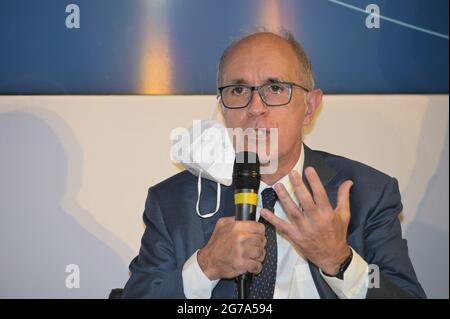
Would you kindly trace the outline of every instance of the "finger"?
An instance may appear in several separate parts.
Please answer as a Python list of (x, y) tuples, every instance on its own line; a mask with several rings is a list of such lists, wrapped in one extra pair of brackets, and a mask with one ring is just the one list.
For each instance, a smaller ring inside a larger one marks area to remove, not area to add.
[(348, 180), (341, 184), (338, 190), (336, 212), (341, 212), (345, 215), (342, 216), (347, 220), (351, 219), (350, 218), (350, 191), (353, 185), (353, 181)]
[(258, 274), (261, 272), (262, 268), (262, 263), (254, 260), (252, 259), (248, 259), (246, 263), (246, 271), (247, 271), (254, 274)]
[(305, 174), (308, 181), (311, 187), (311, 189), (313, 193), (313, 197), (315, 202), (317, 206), (324, 208), (332, 207), (331, 206), (326, 191), (316, 171), (313, 167), (307, 167), (305, 170)]
[(235, 217), (233, 216), (231, 217), (223, 217), (219, 219), (217, 223), (220, 224), (224, 225), (227, 224), (231, 223), (235, 221)]
[(271, 224), (278, 230), (282, 233), (283, 233), (289, 236), (292, 233), (294, 226), (286, 221), (278, 217), (267, 209), (265, 209), (265, 208), (261, 210), (261, 216), (262, 216)]
[(263, 235), (258, 235), (252, 234), (252, 235), (242, 240), (242, 245), (246, 246), (244, 247), (249, 247), (253, 248), (257, 247), (258, 248), (264, 248), (267, 242), (267, 240), (265, 236)]
[(254, 248), (254, 247), (250, 249), (246, 249), (243, 254), (243, 258), (248, 258), (261, 262), (264, 260), (265, 254), (265, 249), (261, 248)]
[(292, 171), (289, 175), (290, 180), (293, 186), (295, 191), (295, 195), (300, 204), (305, 211), (311, 211), (315, 209), (315, 203), (312, 196), (303, 181), (300, 175), (297, 171)]
[(266, 256), (266, 249), (264, 249), (262, 250), (262, 254), (259, 258), (258, 261), (260, 261), (262, 263), (264, 260)]
[(279, 183), (273, 186), (276, 192), (283, 209), (287, 214), (288, 216), (294, 220), (302, 216), (301, 211), (298, 206), (291, 197), (287, 191), (283, 184)]
[(265, 235), (265, 228), (264, 224), (261, 223), (256, 221), (238, 221), (236, 222), (238, 226), (240, 231), (255, 234)]

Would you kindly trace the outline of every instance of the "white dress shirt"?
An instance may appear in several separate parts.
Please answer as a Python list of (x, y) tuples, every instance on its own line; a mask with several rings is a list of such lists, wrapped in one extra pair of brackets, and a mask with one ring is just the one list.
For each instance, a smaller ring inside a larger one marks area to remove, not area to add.
[[(295, 249), (290, 243), (289, 240), (277, 232), (277, 274), (274, 292), (274, 299), (316, 299), (320, 298), (316, 287), (313, 280), (307, 260), (300, 254)], [(320, 272), (323, 278), (340, 299), (365, 298), (367, 292), (369, 271), (367, 262), (353, 250), (353, 257), (351, 262), (344, 274), (344, 280), (333, 277), (326, 276), (321, 270)], [(183, 267), (182, 274), (185, 297), (189, 299), (194, 298), (209, 299), (211, 296), (212, 291), (217, 284), (219, 280), (215, 280), (211, 281), (203, 272), (200, 267), (197, 260), (197, 250), (186, 262)], [(294, 190), (287, 174), (277, 182), (283, 184), (294, 201), (298, 204), (294, 194)], [(262, 191), (270, 186), (261, 181), (258, 199), (258, 204), (256, 216), (259, 221), (260, 211), (262, 207), (261, 196)], [(288, 220), (287, 216), (278, 200), (274, 209), (275, 215), (282, 219)], [(302, 175), (304, 160), (304, 150), (302, 145), (301, 155), (294, 168)]]

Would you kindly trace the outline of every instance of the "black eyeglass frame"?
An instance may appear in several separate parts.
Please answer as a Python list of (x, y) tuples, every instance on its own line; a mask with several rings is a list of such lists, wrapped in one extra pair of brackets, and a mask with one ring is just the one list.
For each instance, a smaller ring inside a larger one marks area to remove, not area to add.
[[(218, 88), (219, 93), (218, 97), (220, 97), (221, 102), (223, 106), (229, 109), (242, 109), (247, 107), (251, 102), (253, 98), (253, 91), (257, 91), (261, 99), (266, 106), (271, 107), (283, 106), (289, 104), (292, 99), (292, 91), (294, 87), (300, 88), (307, 93), (312, 91), (303, 86), (293, 82), (269, 82), (258, 86), (254, 86), (243, 84), (232, 84), (224, 86)], [(290, 96), (288, 102), (281, 104), (268, 104), (263, 97), (260, 91), (261, 88), (265, 86), (272, 84), (286, 84), (291, 86), (289, 88), (290, 92)], [(223, 98), (222, 94), (223, 90), (229, 87), (236, 87), (237, 86), (244, 87), (251, 90), (251, 94), (250, 98), (248, 102), (245, 106), (237, 107), (230, 107), (225, 104)]]

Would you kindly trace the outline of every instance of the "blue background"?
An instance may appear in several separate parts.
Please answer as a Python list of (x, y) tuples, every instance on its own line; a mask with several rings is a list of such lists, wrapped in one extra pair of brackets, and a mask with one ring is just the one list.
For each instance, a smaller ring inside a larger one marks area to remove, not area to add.
[[(0, 94), (143, 94), (140, 72), (148, 41), (162, 31), (170, 49), (170, 87), (154, 94), (215, 94), (216, 65), (221, 53), (228, 43), (256, 26), (261, 26), (271, 21), (261, 21), (259, 8), (273, 0), (94, 0), (1, 0), (0, 5)], [(276, 2), (283, 27), (291, 31), (305, 47), (311, 58), (315, 72), (317, 85), (327, 93), (448, 93), (448, 38), (434, 36), (381, 19), (381, 29), (369, 29), (364, 25), (367, 15), (326, 0), (281, 0)], [(449, 0), (341, 0), (346, 3), (363, 9), (372, 2), (379, 6), (381, 15), (448, 35)], [(67, 29), (65, 7), (71, 3), (79, 5), (81, 13), (81, 29)]]

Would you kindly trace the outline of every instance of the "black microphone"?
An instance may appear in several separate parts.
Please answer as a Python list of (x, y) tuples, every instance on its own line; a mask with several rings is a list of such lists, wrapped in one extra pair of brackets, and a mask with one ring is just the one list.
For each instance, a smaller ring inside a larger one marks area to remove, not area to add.
[[(258, 199), (258, 192), (260, 184), (260, 164), (258, 156), (256, 153), (244, 151), (236, 154), (233, 171), (233, 181), (235, 189), (234, 197), (235, 207), (235, 220), (239, 221), (256, 220), (256, 210)], [(252, 274), (247, 272), (237, 277), (238, 291), (238, 299), (247, 299), (248, 291), (252, 278)]]

